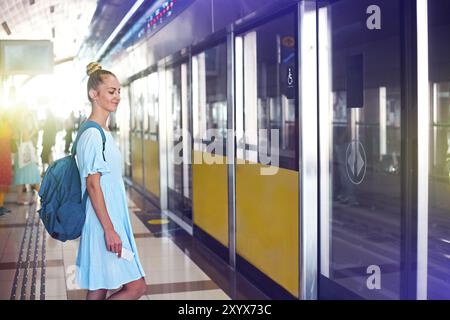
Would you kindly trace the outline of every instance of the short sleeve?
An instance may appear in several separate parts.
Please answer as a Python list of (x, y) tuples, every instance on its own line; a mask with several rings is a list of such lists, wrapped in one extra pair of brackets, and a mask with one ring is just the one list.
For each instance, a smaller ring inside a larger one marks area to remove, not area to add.
[(100, 132), (95, 128), (89, 128), (82, 134), (78, 142), (76, 152), (77, 163), (81, 177), (85, 178), (92, 174), (101, 173), (102, 175), (110, 172), (107, 162), (103, 158), (103, 151), (102, 137)]

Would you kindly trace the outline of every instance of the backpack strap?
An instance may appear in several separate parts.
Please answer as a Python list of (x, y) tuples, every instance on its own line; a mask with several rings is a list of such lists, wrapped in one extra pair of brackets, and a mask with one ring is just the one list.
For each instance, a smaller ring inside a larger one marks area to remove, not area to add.
[(103, 160), (106, 161), (104, 153), (105, 149), (106, 139), (106, 137), (103, 131), (103, 130), (99, 124), (93, 121), (87, 120), (81, 124), (77, 134), (77, 136), (74, 143), (73, 144), (71, 152), (73, 157), (76, 155), (76, 148), (79, 140), (81, 136), (84, 132), (85, 131), (90, 128), (95, 128), (101, 133), (102, 141), (102, 150)]

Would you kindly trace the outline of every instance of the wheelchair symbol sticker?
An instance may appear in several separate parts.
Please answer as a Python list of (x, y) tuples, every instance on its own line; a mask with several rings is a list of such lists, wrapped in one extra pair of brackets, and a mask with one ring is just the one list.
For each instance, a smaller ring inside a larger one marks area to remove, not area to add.
[(354, 140), (355, 141), (350, 142), (347, 148), (346, 155), (346, 168), (347, 174), (349, 178), (352, 183), (357, 185), (362, 183), (364, 179), (366, 171), (366, 155), (365, 150), (362, 144), (358, 141)]
[(288, 79), (287, 84), (288, 82), (288, 87), (292, 87), (294, 83), (293, 72), (292, 68), (290, 66), (288, 69)]

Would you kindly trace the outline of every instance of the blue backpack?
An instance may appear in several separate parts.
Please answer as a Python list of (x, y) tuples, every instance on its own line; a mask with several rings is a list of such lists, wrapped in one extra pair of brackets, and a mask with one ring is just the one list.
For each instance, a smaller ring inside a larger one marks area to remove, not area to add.
[(104, 153), (106, 140), (104, 132), (96, 122), (90, 121), (86, 121), (81, 125), (74, 143), (72, 147), (72, 154), (56, 161), (49, 166), (44, 175), (39, 193), (42, 208), (38, 210), (40, 218), (49, 234), (55, 239), (62, 241), (77, 239), (81, 234), (86, 216), (85, 212), (88, 193), (81, 194), (81, 184), (80, 175), (75, 158), (77, 142), (85, 130), (93, 127), (98, 129), (101, 133), (103, 145), (103, 157), (105, 161)]

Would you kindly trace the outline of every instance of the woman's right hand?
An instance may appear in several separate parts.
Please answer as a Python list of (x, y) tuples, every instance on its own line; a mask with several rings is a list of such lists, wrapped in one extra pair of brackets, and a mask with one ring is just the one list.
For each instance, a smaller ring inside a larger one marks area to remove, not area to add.
[(117, 253), (119, 258), (121, 257), (122, 247), (122, 242), (118, 234), (116, 233), (114, 229), (110, 229), (112, 230), (106, 230), (105, 233), (105, 238), (107, 250), (112, 252)]

